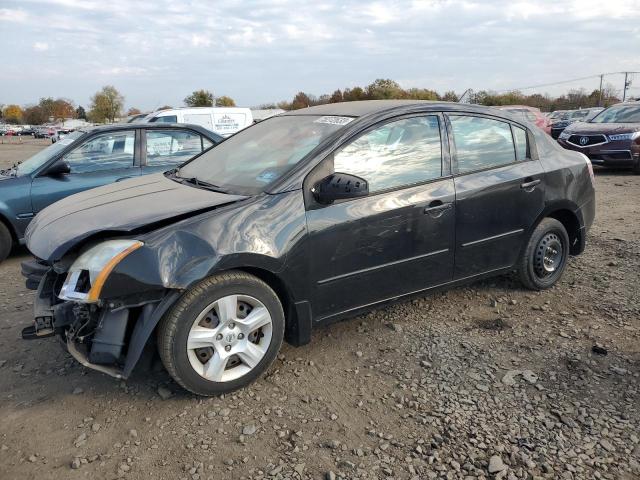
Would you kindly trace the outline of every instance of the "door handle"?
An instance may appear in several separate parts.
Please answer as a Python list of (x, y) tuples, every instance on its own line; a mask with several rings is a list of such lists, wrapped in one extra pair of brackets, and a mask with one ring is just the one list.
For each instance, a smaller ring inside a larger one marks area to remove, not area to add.
[(434, 200), (424, 209), (423, 213), (428, 214), (433, 218), (438, 218), (443, 215), (446, 211), (452, 207), (452, 203), (444, 203), (439, 200)]
[(534, 191), (535, 187), (542, 181), (539, 179), (534, 179), (530, 177), (525, 178), (525, 182), (521, 184), (521, 188), (528, 192)]

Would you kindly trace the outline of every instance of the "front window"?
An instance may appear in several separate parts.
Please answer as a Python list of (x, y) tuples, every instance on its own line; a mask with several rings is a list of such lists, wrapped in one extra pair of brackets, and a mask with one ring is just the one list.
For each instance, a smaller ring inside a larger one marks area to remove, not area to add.
[(71, 173), (85, 173), (104, 170), (109, 170), (133, 167), (134, 156), (135, 134), (134, 130), (128, 131), (120, 131), (101, 134), (95, 136), (65, 155), (63, 159), (69, 163), (71, 169)]
[(391, 122), (367, 132), (334, 154), (334, 171), (356, 175), (368, 181), (370, 193), (410, 185), (441, 177), (442, 172), (442, 159), (439, 120), (436, 115), (430, 115), (404, 119)]
[(600, 113), (591, 120), (591, 123), (640, 123), (640, 105), (623, 105), (619, 106), (613, 106), (608, 108)]
[(55, 143), (40, 151), (28, 159), (18, 165), (16, 169), (16, 175), (20, 176), (29, 174), (36, 170), (50, 160), (65, 148), (86, 133), (82, 131), (76, 131), (67, 135), (62, 139)]
[(184, 178), (194, 178), (201, 182), (215, 185), (225, 190), (246, 194), (254, 194), (264, 190), (269, 185), (281, 178), (326, 138), (342, 128), (354, 118), (349, 117), (293, 115), (273, 117), (240, 132), (211, 149), (179, 169), (176, 176)]

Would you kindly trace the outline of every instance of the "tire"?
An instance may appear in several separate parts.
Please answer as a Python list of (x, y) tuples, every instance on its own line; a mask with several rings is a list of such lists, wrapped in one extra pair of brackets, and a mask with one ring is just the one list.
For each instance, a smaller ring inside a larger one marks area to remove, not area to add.
[(526, 288), (537, 291), (550, 288), (560, 280), (566, 266), (569, 254), (569, 239), (566, 229), (558, 220), (551, 218), (544, 218), (533, 231), (518, 265), (518, 273), (521, 281)]
[[(185, 389), (198, 395), (209, 396), (224, 394), (246, 386), (255, 380), (271, 365), (281, 346), (285, 328), (285, 320), (282, 305), (277, 295), (266, 283), (254, 276), (241, 271), (229, 271), (205, 279), (185, 292), (175, 305), (160, 321), (157, 334), (158, 348), (162, 362), (173, 379)], [(267, 321), (271, 322), (251, 331), (251, 326)]]
[(632, 170), (635, 175), (640, 175), (640, 159), (638, 159), (638, 160), (634, 166)]
[(6, 259), (10, 253), (13, 246), (13, 239), (11, 234), (8, 228), (4, 223), (0, 222), (0, 262)]

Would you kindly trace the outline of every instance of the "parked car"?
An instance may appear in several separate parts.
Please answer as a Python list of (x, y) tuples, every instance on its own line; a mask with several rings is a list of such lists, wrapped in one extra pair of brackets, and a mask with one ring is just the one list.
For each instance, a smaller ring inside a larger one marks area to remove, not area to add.
[(199, 395), (221, 394), (243, 386), (257, 378), (273, 361), (284, 337), (296, 346), (310, 341), (312, 327), (359, 314), (386, 303), (517, 269), (524, 286), (536, 290), (552, 287), (560, 278), (570, 256), (582, 253), (594, 213), (594, 183), (587, 157), (561, 148), (547, 134), (493, 108), (462, 104), (397, 100), (335, 103), (288, 112), (256, 123), (172, 171), (109, 185), (67, 198), (40, 212), (27, 231), (27, 247), (37, 259), (22, 265), (32, 284), (39, 278), (34, 325), (22, 330), (25, 339), (61, 334), (71, 354), (87, 366), (123, 379), (129, 376), (150, 336), (157, 339), (160, 355), (171, 376), (183, 387)]
[(49, 205), (69, 195), (98, 186), (118, 182), (124, 179), (173, 168), (223, 139), (219, 136), (199, 126), (163, 124), (157, 125), (142, 124), (138, 125), (123, 124), (104, 127), (95, 127), (75, 131), (21, 163), (0, 172), (0, 261), (5, 259), (14, 245), (23, 242), (24, 231), (34, 215)]
[(538, 108), (522, 105), (508, 105), (504, 106), (498, 106), (497, 108), (511, 113), (524, 120), (529, 121), (541, 128), (544, 131), (549, 134), (551, 133), (550, 127), (551, 123), (548, 117), (544, 116)]
[(55, 128), (51, 127), (40, 127), (36, 129), (34, 136), (36, 138), (52, 138), (56, 136), (57, 132)]
[(178, 123), (187, 123), (199, 125), (224, 137), (227, 137), (253, 124), (252, 111), (248, 108), (224, 107), (197, 107), (195, 108), (189, 108), (167, 109), (151, 113), (144, 118), (144, 121), (155, 123), (159, 122)]
[(640, 103), (636, 102), (616, 104), (604, 110), (587, 122), (576, 123), (568, 126), (560, 135), (558, 140), (559, 144), (568, 149), (578, 151), (588, 156), (594, 165), (610, 167), (621, 167), (632, 168), (635, 174), (640, 174)]
[(552, 138), (557, 139), (564, 129), (569, 125), (576, 122), (584, 121), (588, 121), (604, 109), (600, 107), (595, 107), (593, 108), (588, 108), (568, 111), (559, 118), (551, 123), (551, 134)]

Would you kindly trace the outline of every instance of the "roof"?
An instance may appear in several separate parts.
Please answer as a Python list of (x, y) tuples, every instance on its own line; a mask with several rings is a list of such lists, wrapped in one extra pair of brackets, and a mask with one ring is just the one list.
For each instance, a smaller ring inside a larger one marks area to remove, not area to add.
[(364, 101), (357, 101), (325, 104), (301, 109), (284, 113), (284, 115), (329, 115), (359, 117), (388, 110), (408, 108), (423, 105), (429, 107), (429, 110), (459, 111), (475, 111), (488, 113), (488, 107), (462, 103), (434, 101), (420, 100), (368, 100)]
[(223, 138), (219, 135), (199, 125), (183, 123), (166, 123), (162, 122), (154, 123), (142, 123), (121, 123), (78, 128), (77, 130), (88, 132), (97, 131), (116, 131), (136, 129), (144, 128), (145, 129), (183, 129), (188, 128), (204, 135), (211, 139), (219, 141)]

